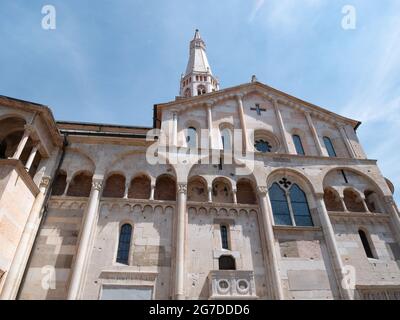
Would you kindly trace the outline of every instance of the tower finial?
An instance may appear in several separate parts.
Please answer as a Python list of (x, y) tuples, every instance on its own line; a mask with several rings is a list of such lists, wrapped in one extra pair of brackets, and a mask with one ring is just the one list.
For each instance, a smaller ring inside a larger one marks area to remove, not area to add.
[(206, 46), (204, 41), (201, 37), (198, 29), (196, 27), (194, 37), (190, 43), (190, 48), (189, 59), (184, 76), (181, 78), (180, 95), (184, 97), (187, 97), (199, 95), (219, 90), (219, 81), (213, 76), (210, 65), (209, 65), (206, 53)]

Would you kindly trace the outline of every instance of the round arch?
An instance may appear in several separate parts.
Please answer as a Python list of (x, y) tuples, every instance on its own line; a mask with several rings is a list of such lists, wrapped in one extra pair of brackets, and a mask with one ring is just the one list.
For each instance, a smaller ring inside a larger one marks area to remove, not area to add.
[[(382, 189), (378, 183), (372, 179), (365, 173), (359, 170), (355, 169), (351, 167), (341, 166), (337, 166), (339, 167), (331, 168), (323, 174), (322, 183), (322, 187), (327, 187), (331, 185), (327, 184), (327, 179), (331, 173), (337, 171), (344, 170), (345, 172), (348, 171), (360, 176), (373, 187), (373, 191), (378, 192), (376, 193), (380, 196), (392, 195), (390, 193), (389, 187), (387, 187), (387, 190), (382, 190)], [(356, 190), (361, 194), (363, 194), (367, 189), (371, 189), (370, 186), (361, 190)], [(386, 195), (385, 191), (389, 192)], [(386, 188), (386, 183), (385, 186)], [(351, 186), (353, 185), (348, 185)]]
[(222, 176), (218, 176), (213, 179), (212, 184), (212, 200), (213, 202), (222, 203), (233, 203), (233, 196), (232, 192), (233, 188), (232, 182), (226, 177)]
[[(255, 145), (257, 141), (262, 140), (268, 142), (270, 147), (270, 151), (268, 152), (275, 153), (279, 153), (282, 149), (282, 144), (279, 138), (276, 134), (271, 131), (267, 130), (264, 128), (256, 128), (250, 136), (252, 142), (253, 141)], [(255, 146), (253, 145), (252, 147), (255, 152), (258, 152)]]
[(208, 185), (207, 181), (204, 177), (197, 175), (193, 176), (191, 176), (188, 180), (188, 201), (205, 202), (209, 201), (208, 200)]
[(289, 177), (296, 181), (296, 182), (302, 189), (308, 193), (316, 194), (316, 189), (311, 181), (301, 172), (295, 169), (291, 168), (279, 168), (271, 171), (267, 176), (267, 188), (271, 187), (272, 183), (275, 182), (279, 178), (285, 177)]
[(237, 203), (242, 204), (257, 204), (256, 186), (255, 181), (247, 177), (242, 177), (237, 180), (236, 184), (237, 196)]
[(295, 169), (287, 168), (280, 168), (272, 171), (267, 177), (267, 185), (268, 191), (274, 183), (278, 183), (278, 185), (283, 185), (288, 182), (291, 186), (295, 184), (304, 192), (311, 214), (313, 221), (317, 221), (315, 214), (312, 209), (316, 207), (316, 194), (315, 189), (313, 185), (309, 179), (302, 173)]
[(176, 178), (168, 173), (164, 173), (164, 174), (159, 175), (156, 180), (155, 189), (155, 194), (154, 196), (155, 200), (160, 200), (175, 201), (176, 199)]
[(151, 191), (152, 180), (151, 177), (147, 174), (143, 172), (137, 172), (133, 177), (129, 183), (128, 196), (128, 198), (143, 199), (150, 199)]
[(90, 171), (84, 170), (83, 170), (76, 172), (72, 177), (72, 179), (67, 191), (67, 196), (88, 197), (89, 197), (91, 191), (92, 185), (92, 179), (93, 175)]

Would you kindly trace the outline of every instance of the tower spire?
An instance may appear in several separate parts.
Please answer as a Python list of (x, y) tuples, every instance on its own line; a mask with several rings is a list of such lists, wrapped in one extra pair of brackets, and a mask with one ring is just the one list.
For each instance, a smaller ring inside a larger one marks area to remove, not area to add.
[(180, 95), (183, 97), (187, 97), (200, 95), (218, 90), (219, 90), (219, 82), (217, 78), (213, 76), (206, 54), (206, 46), (200, 35), (200, 31), (196, 28), (194, 36), (190, 43), (189, 58), (185, 73), (181, 79), (180, 86)]

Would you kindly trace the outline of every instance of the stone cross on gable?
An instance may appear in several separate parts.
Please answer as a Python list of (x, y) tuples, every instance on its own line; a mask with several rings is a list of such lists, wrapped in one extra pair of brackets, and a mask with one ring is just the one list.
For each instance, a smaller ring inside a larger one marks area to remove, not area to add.
[(259, 116), (260, 116), (262, 111), (266, 111), (266, 109), (264, 108), (260, 108), (260, 105), (259, 104), (255, 104), (256, 107), (255, 108), (251, 108), (252, 111), (256, 111)]

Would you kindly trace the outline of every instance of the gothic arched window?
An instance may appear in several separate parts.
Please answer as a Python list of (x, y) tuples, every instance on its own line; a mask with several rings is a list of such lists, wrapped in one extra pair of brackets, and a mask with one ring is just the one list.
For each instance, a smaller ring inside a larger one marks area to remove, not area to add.
[(295, 184), (290, 188), (289, 195), (290, 199), (294, 217), (296, 225), (303, 226), (311, 226), (313, 225), (309, 208), (305, 193), (301, 190), (297, 184)]
[(129, 259), (129, 254), (131, 241), (132, 231), (132, 226), (129, 224), (125, 224), (121, 226), (120, 230), (118, 247), (117, 258), (116, 262), (128, 265)]
[(337, 157), (333, 144), (330, 138), (325, 136), (324, 135), (323, 139), (326, 149), (328, 153), (329, 157)]
[(290, 212), (285, 191), (279, 187), (278, 183), (274, 183), (269, 190), (269, 196), (272, 208), (274, 219), (276, 225), (292, 225), (290, 214)]
[(305, 152), (302, 144), (301, 139), (299, 135), (293, 135), (292, 137), (296, 150), (297, 154), (300, 155), (305, 155)]
[[(273, 183), (269, 190), (269, 196), (274, 218), (275, 225), (311, 226), (313, 226), (311, 215), (305, 193), (301, 189), (297, 184), (293, 184), (284, 177), (281, 181)], [(284, 187), (282, 188), (279, 184), (280, 184)]]
[(269, 142), (263, 139), (258, 139), (260, 140), (256, 140), (254, 146), (257, 151), (264, 153), (271, 152), (272, 147)]

